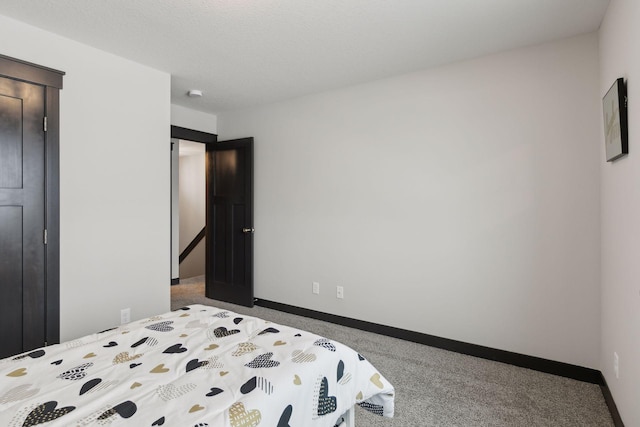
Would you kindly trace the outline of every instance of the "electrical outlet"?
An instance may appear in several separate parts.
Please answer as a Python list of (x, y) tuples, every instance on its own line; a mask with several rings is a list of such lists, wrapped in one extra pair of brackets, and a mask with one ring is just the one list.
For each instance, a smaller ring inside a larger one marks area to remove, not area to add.
[(614, 372), (617, 380), (619, 377), (619, 358), (617, 352), (614, 352), (613, 357), (613, 364)]
[(319, 282), (312, 282), (312, 293), (315, 294), (320, 294), (320, 286)]
[(339, 299), (343, 299), (344, 297), (344, 290), (342, 286), (337, 286), (337, 292), (336, 297)]
[(121, 309), (121, 324), (125, 324), (130, 322), (131, 317), (130, 316), (130, 308), (124, 308), (126, 309)]

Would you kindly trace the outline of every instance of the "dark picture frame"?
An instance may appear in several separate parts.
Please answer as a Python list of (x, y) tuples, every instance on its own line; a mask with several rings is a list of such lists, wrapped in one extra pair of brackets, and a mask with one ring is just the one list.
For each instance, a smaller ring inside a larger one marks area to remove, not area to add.
[(628, 137), (627, 114), (627, 97), (625, 84), (623, 78), (618, 78), (607, 92), (603, 99), (604, 134), (605, 138), (605, 147), (606, 161), (610, 162), (628, 154)]

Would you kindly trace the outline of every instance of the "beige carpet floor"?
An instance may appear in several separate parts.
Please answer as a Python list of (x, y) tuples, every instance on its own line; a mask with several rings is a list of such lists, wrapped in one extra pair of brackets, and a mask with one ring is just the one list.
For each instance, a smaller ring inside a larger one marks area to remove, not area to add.
[(356, 412), (356, 425), (365, 427), (488, 426), (532, 427), (540, 426), (559, 427), (606, 427), (614, 425), (598, 384), (591, 384), (422, 345), (260, 307), (248, 308), (205, 298), (203, 276), (182, 281), (180, 285), (172, 286), (172, 309), (195, 303), (214, 306), (306, 330), (350, 346), (371, 361), (396, 388), (396, 413), (394, 419), (383, 419), (358, 408)]

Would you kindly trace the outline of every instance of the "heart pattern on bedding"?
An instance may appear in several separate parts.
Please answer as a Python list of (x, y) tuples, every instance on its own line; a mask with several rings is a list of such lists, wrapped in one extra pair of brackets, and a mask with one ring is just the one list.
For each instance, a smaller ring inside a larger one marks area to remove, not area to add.
[(91, 363), (86, 363), (75, 367), (69, 370), (64, 372), (57, 377), (58, 378), (75, 381), (75, 380), (79, 380), (85, 377), (87, 373), (87, 369), (93, 366), (93, 363), (89, 362)]
[(84, 384), (83, 385), (80, 390), (79, 395), (81, 396), (83, 395), (95, 387), (102, 382), (102, 379), (98, 378), (97, 378), (90, 380)]
[(135, 343), (131, 345), (131, 349), (139, 346), (143, 344), (147, 344), (149, 346), (155, 346), (158, 342), (156, 338), (150, 337), (144, 337)]
[(191, 371), (207, 365), (209, 364), (209, 362), (205, 360), (206, 361), (200, 361), (197, 359), (193, 359), (188, 362), (186, 366), (186, 372), (190, 372)]
[(260, 423), (261, 419), (261, 412), (255, 409), (248, 411), (245, 408), (244, 404), (241, 402), (235, 402), (229, 409), (229, 416), (230, 422), (232, 427), (256, 427)]
[(270, 352), (257, 356), (254, 360), (244, 365), (250, 368), (270, 368), (279, 366), (280, 362), (271, 359), (274, 353)]
[(153, 368), (150, 372), (151, 373), (165, 373), (170, 371), (170, 369), (165, 367), (164, 363), (162, 363)]
[(295, 363), (307, 363), (314, 362), (316, 359), (316, 355), (312, 353), (305, 353), (301, 350), (296, 350), (292, 352), (292, 356), (291, 360)]
[(71, 412), (76, 409), (74, 406), (69, 406), (56, 409), (58, 402), (56, 401), (50, 401), (38, 406), (28, 414), (23, 424), (23, 427), (29, 427), (55, 420)]
[(25, 368), (19, 368), (7, 374), (6, 376), (11, 377), (18, 377), (22, 376), (27, 375), (27, 369)]
[(116, 414), (123, 418), (127, 419), (134, 415), (137, 411), (137, 406), (134, 402), (130, 401), (125, 401), (108, 410), (104, 412), (99, 416), (98, 415), (98, 420), (105, 420), (115, 416)]
[(331, 343), (328, 339), (324, 338), (314, 341), (314, 345), (319, 346), (325, 348), (330, 351), (334, 352), (337, 350), (336, 349), (335, 345)]
[(216, 387), (212, 387), (214, 388), (211, 388), (209, 393), (206, 394), (207, 397), (212, 397), (224, 392), (225, 391), (221, 389)]
[(292, 405), (288, 405), (284, 410), (280, 418), (276, 427), (291, 427), (289, 424), (290, 419), (293, 411), (293, 409)]
[(20, 360), (28, 357), (33, 358), (39, 358), (45, 355), (45, 351), (41, 349), (39, 349), (26, 354), (20, 355), (13, 358), (12, 360)]
[(182, 353), (187, 351), (187, 348), (183, 347), (181, 343), (180, 343), (173, 345), (163, 351), (163, 353), (168, 354)]
[(321, 381), (318, 398), (317, 399), (317, 415), (322, 416), (336, 411), (337, 405), (337, 400), (335, 396), (329, 396), (328, 381), (326, 377), (323, 377)]
[[(230, 427), (332, 427), (345, 398), (351, 404), (366, 402), (379, 388), (385, 394), (390, 388), (385, 379), (369, 366), (357, 352), (345, 353), (340, 343), (306, 332), (247, 316), (203, 306), (196, 306), (198, 310), (187, 309), (133, 322), (110, 331), (81, 338), (61, 345), (63, 352), (54, 346), (15, 356), (16, 363), (5, 370), (5, 384), (0, 384), (0, 404), (16, 405), (16, 412), (9, 418), (0, 411), (0, 425), (11, 427), (47, 425), (54, 420), (63, 425), (108, 427), (112, 425), (201, 427), (225, 424)], [(362, 405), (373, 413), (388, 412), (386, 406)], [(54, 383), (59, 383), (62, 391), (51, 391)]]
[(220, 312), (213, 315), (212, 317), (217, 317), (223, 319), (227, 318), (229, 317), (229, 313), (226, 311), (222, 311), (224, 312)]
[(40, 390), (39, 388), (31, 388), (34, 384), (23, 384), (13, 388), (9, 390), (0, 397), (0, 404), (20, 401), (36, 395)]
[(193, 405), (189, 410), (189, 413), (197, 412), (198, 411), (206, 409), (203, 407), (198, 404), (195, 404), (197, 405)]
[(272, 394), (274, 389), (273, 385), (265, 378), (261, 377), (253, 377), (241, 386), (240, 390), (242, 394), (247, 394), (251, 392), (255, 389), (258, 388), (265, 392), (268, 395)]
[(155, 391), (162, 400), (166, 402), (170, 400), (178, 398), (191, 392), (197, 388), (197, 385), (193, 383), (189, 383), (181, 385), (176, 385), (172, 383), (162, 385), (158, 386)]
[(361, 402), (357, 404), (364, 409), (370, 412), (380, 416), (383, 416), (384, 412), (384, 407), (381, 405), (374, 404), (369, 402)]
[(213, 330), (213, 335), (217, 338), (222, 338), (239, 333), (240, 331), (241, 330), (235, 329), (231, 330), (227, 330), (227, 328), (223, 327), (218, 327)]
[(370, 379), (370, 380), (374, 385), (380, 389), (381, 389), (385, 386), (384, 385), (381, 380), (381, 377), (379, 373), (375, 373)]
[(114, 358), (112, 362), (114, 365), (119, 364), (126, 363), (137, 359), (143, 356), (141, 355), (143, 354), (137, 354), (132, 356), (126, 351), (124, 352), (118, 353)]
[(146, 326), (146, 330), (147, 329), (160, 332), (169, 332), (173, 330), (174, 329), (171, 325), (175, 322), (171, 321), (165, 321), (161, 322)]
[(248, 342), (244, 342), (246, 343), (240, 343), (237, 348), (232, 354), (232, 356), (242, 356), (242, 355), (250, 353), (254, 351), (258, 348), (255, 344)]

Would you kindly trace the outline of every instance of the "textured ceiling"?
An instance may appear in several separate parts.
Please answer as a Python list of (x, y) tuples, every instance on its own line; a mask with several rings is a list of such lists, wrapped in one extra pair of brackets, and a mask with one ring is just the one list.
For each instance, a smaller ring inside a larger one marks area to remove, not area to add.
[[(597, 30), (610, 0), (55, 0), (1, 0), (0, 14), (10, 17), (169, 73), (172, 77), (172, 103), (211, 113), (257, 105), (360, 83), (514, 48), (541, 43)], [(185, 93), (194, 87), (206, 93), (202, 99), (189, 99)]]

